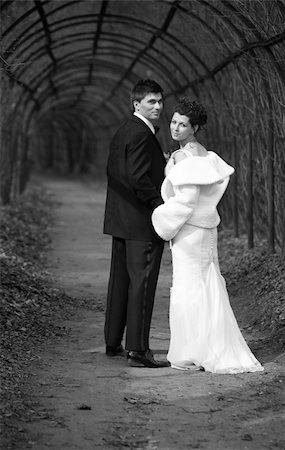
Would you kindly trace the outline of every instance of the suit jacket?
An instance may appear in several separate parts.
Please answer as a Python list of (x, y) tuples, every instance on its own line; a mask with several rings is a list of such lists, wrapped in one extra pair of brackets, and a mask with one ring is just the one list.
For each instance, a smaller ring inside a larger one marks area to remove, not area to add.
[(165, 159), (159, 143), (149, 127), (139, 118), (132, 115), (119, 129), (111, 141), (107, 169), (108, 182), (104, 223), (104, 233), (120, 238), (146, 241), (162, 239), (155, 232), (151, 222), (151, 215), (154, 208), (163, 203), (160, 190), (164, 175)]

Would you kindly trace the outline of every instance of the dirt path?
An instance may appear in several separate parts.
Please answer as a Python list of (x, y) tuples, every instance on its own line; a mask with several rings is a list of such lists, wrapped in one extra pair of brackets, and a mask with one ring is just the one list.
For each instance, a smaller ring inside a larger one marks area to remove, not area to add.
[[(116, 449), (181, 450), (197, 448), (214, 450), (269, 449), (280, 449), (285, 447), (285, 441), (281, 439), (284, 423), (282, 388), (284, 377), (284, 356), (273, 359), (268, 355), (264, 373), (255, 374), (219, 375), (197, 372), (181, 372), (168, 368), (161, 369), (129, 368), (123, 358), (107, 358), (104, 353), (103, 329), (104, 305), (109, 266), (111, 241), (109, 237), (101, 235), (105, 192), (101, 186), (84, 184), (78, 181), (45, 180), (44, 184), (60, 203), (57, 212), (57, 220), (53, 232), (53, 250), (50, 256), (49, 270), (58, 287), (63, 287), (70, 296), (89, 299), (90, 309), (79, 308), (77, 316), (63, 324), (68, 330), (66, 335), (47, 343), (40, 356), (41, 368), (34, 371), (32, 375), (33, 392), (38, 419), (29, 426), (30, 440), (27, 448), (61, 450), (73, 450)], [(168, 319), (168, 300), (170, 281), (169, 251), (166, 246), (159, 280), (151, 333), (151, 346), (155, 353), (164, 358), (167, 351), (169, 338)]]

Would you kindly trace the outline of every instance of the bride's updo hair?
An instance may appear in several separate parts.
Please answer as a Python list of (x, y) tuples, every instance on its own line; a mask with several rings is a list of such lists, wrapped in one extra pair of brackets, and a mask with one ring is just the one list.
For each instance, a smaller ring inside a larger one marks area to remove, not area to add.
[(172, 112), (176, 112), (180, 114), (180, 115), (184, 115), (188, 117), (189, 121), (192, 126), (197, 125), (199, 126), (198, 130), (202, 126), (206, 124), (207, 120), (207, 114), (206, 110), (203, 105), (196, 102), (197, 101), (192, 101), (186, 97), (184, 97), (179, 99)]

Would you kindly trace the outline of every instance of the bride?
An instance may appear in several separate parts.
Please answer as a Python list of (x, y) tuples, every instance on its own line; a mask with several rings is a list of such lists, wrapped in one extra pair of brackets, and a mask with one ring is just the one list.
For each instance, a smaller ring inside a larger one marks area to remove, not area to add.
[(220, 272), (217, 248), (217, 226), (220, 221), (217, 206), (227, 187), (230, 176), (234, 173), (234, 169), (215, 153), (207, 150), (196, 140), (196, 134), (200, 127), (206, 123), (207, 115), (203, 106), (184, 97), (176, 106), (170, 125), (172, 138), (180, 144), (180, 149), (172, 153), (166, 167), (166, 177), (162, 185), (162, 196), (164, 203), (156, 208), (152, 215), (152, 221), (157, 234), (163, 239), (171, 242), (173, 270), (169, 317), (170, 323), (170, 345), (167, 357), (174, 369), (187, 370), (195, 367), (217, 373), (233, 373), (262, 371), (263, 369), (248, 347), (240, 331), (230, 304), (225, 282)]

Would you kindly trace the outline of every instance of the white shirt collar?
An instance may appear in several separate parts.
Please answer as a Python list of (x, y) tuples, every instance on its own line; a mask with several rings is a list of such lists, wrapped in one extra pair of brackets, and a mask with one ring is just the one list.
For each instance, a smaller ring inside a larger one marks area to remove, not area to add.
[(139, 118), (150, 128), (153, 133), (154, 135), (155, 133), (154, 125), (146, 118), (142, 115), (136, 112), (135, 112), (132, 114)]

